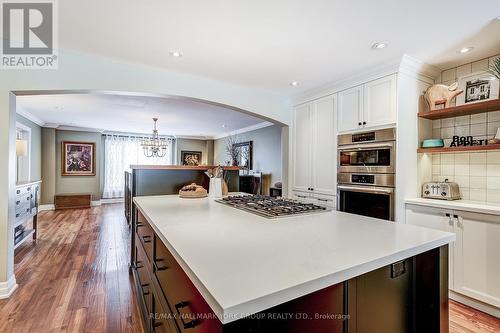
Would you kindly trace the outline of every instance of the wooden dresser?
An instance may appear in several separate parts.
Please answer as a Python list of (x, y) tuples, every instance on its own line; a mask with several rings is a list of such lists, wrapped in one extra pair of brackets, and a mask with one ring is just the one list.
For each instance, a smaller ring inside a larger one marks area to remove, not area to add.
[(37, 224), (37, 220), (39, 207), (40, 189), (41, 181), (36, 181), (34, 182), (28, 182), (18, 183), (16, 186), (15, 212), (14, 235), (14, 249), (20, 245), (31, 236), (36, 240)]

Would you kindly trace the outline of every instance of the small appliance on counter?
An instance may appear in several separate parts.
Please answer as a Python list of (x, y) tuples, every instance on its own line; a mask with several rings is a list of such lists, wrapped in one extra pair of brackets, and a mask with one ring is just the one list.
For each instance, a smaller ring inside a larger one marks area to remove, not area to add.
[(457, 200), (461, 199), (460, 191), (458, 183), (453, 182), (449, 182), (447, 178), (444, 182), (430, 182), (423, 184), (422, 189), (422, 198), (436, 199), (445, 200)]

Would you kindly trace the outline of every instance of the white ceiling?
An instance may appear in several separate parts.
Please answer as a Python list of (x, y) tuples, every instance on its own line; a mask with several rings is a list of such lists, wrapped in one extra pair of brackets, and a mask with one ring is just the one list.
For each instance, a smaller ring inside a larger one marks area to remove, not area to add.
[(53, 127), (65, 129), (72, 128), (76, 129), (133, 133), (151, 133), (153, 126), (153, 117), (158, 117), (158, 129), (161, 135), (189, 136), (200, 137), (218, 137), (234, 131), (261, 126), (268, 123), (256, 117), (224, 107), (203, 102), (176, 98), (151, 97), (99, 94), (58, 94), (50, 95), (17, 96), (16, 101), (19, 114), (26, 115), (47, 127)]
[[(150, 0), (146, 1), (100, 0), (59, 0), (60, 41), (61, 47), (125, 60), (257, 87), (284, 94), (293, 94), (308, 90), (382, 64), (406, 54), (439, 67), (445, 68), (500, 52), (500, 20), (495, 20), (500, 14), (500, 0), (424, 0), (412, 1), (390, 0), (366, 1), (326, 0), (272, 0), (237, 1), (225, 0), (196, 1)], [(390, 45), (384, 50), (374, 51), (369, 47), (375, 42), (386, 42)], [(464, 46), (474, 46), (473, 52), (464, 56), (456, 52)], [(178, 50), (184, 54), (181, 58), (170, 57), (169, 52)], [(297, 88), (287, 85), (292, 79), (301, 82)]]

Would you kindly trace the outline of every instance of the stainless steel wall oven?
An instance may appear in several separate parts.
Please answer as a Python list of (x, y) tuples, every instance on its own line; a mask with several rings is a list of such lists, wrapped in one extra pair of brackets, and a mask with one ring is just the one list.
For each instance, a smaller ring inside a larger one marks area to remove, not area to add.
[(337, 206), (340, 211), (394, 221), (395, 171), (396, 143), (395, 128), (390, 128), (371, 132), (339, 135), (338, 158), (339, 163), (338, 168)]

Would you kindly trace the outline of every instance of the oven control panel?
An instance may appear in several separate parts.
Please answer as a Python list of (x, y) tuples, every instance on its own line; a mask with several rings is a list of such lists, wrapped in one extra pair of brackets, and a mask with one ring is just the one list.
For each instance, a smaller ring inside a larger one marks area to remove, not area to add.
[(352, 139), (351, 139), (353, 143), (371, 141), (375, 141), (376, 137), (375, 136), (375, 132), (367, 132), (369, 133), (354, 134), (352, 135)]
[(351, 181), (352, 183), (369, 184), (374, 184), (375, 182), (375, 177), (374, 175), (356, 174), (352, 174), (351, 177)]

